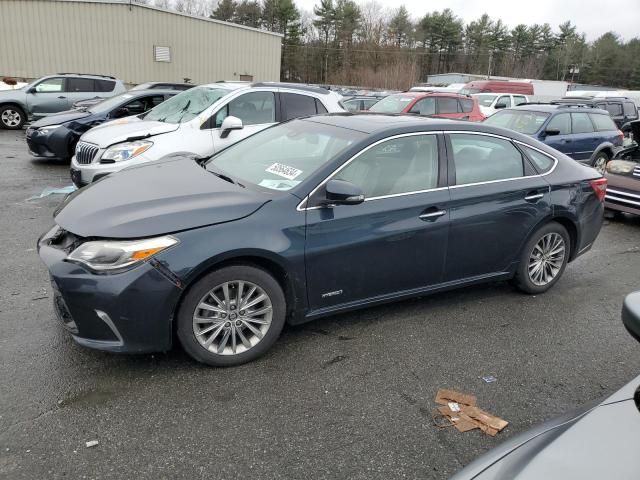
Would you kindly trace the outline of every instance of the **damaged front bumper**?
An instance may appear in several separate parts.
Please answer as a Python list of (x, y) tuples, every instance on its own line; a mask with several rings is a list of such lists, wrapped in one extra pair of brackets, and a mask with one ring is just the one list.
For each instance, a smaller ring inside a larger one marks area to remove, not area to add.
[(55, 226), (38, 240), (39, 255), (49, 270), (54, 296), (54, 308), (59, 321), (71, 334), (76, 342), (84, 346), (105, 351), (135, 353), (166, 351), (172, 347), (172, 318), (181, 290), (162, 273), (150, 263), (146, 262), (126, 271), (112, 274), (99, 274), (93, 273), (76, 264), (66, 261), (67, 255), (83, 240)]

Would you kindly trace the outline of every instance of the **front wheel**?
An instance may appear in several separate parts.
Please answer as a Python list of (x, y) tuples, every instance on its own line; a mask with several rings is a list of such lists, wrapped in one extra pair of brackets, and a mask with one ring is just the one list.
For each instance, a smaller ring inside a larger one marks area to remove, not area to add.
[(0, 106), (0, 127), (11, 130), (17, 130), (22, 128), (26, 120), (26, 116), (23, 110), (18, 107), (11, 105), (6, 105), (4, 106)]
[(609, 162), (610, 158), (608, 154), (604, 152), (601, 152), (597, 154), (592, 163), (593, 168), (594, 168), (600, 173), (604, 175), (606, 168), (607, 163)]
[(515, 285), (525, 293), (534, 294), (543, 293), (553, 286), (559, 279), (564, 271), (570, 255), (570, 239), (566, 229), (561, 225), (555, 222), (551, 222), (538, 229), (529, 239), (521, 255), (515, 278)]
[(236, 265), (222, 268), (203, 277), (187, 293), (179, 309), (177, 317), (177, 334), (184, 349), (193, 359), (209, 365), (222, 367), (239, 365), (251, 361), (265, 353), (277, 340), (285, 323), (286, 309), (286, 299), (278, 282), (264, 270), (249, 265)]

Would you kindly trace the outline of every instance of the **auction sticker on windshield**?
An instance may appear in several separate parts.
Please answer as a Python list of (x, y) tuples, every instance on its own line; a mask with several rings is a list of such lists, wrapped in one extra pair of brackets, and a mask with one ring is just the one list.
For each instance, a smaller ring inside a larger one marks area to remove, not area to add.
[(274, 163), (265, 170), (266, 172), (271, 173), (290, 180), (293, 180), (300, 175), (303, 171), (290, 166), (278, 163)]

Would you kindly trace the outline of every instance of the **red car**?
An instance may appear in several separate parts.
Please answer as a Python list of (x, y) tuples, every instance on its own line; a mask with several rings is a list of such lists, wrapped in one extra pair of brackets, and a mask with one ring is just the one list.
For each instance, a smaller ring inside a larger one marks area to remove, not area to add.
[(469, 96), (452, 93), (418, 92), (406, 92), (388, 96), (381, 100), (370, 108), (369, 112), (388, 113), (410, 113), (427, 116), (433, 116), (456, 119), (468, 120), (478, 122), (484, 120), (485, 117), (480, 110), (477, 99)]

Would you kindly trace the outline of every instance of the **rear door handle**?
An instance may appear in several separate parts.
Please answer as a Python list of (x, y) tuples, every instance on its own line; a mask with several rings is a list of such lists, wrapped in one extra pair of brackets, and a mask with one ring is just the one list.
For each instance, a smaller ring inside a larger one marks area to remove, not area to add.
[(534, 202), (544, 197), (544, 193), (529, 192), (524, 198), (525, 200), (530, 202)]
[(59, 96), (58, 99), (64, 99), (67, 97), (63, 96)]
[(419, 215), (419, 219), (426, 221), (434, 221), (443, 216), (446, 215), (446, 211), (442, 210), (434, 209), (430, 209)]

